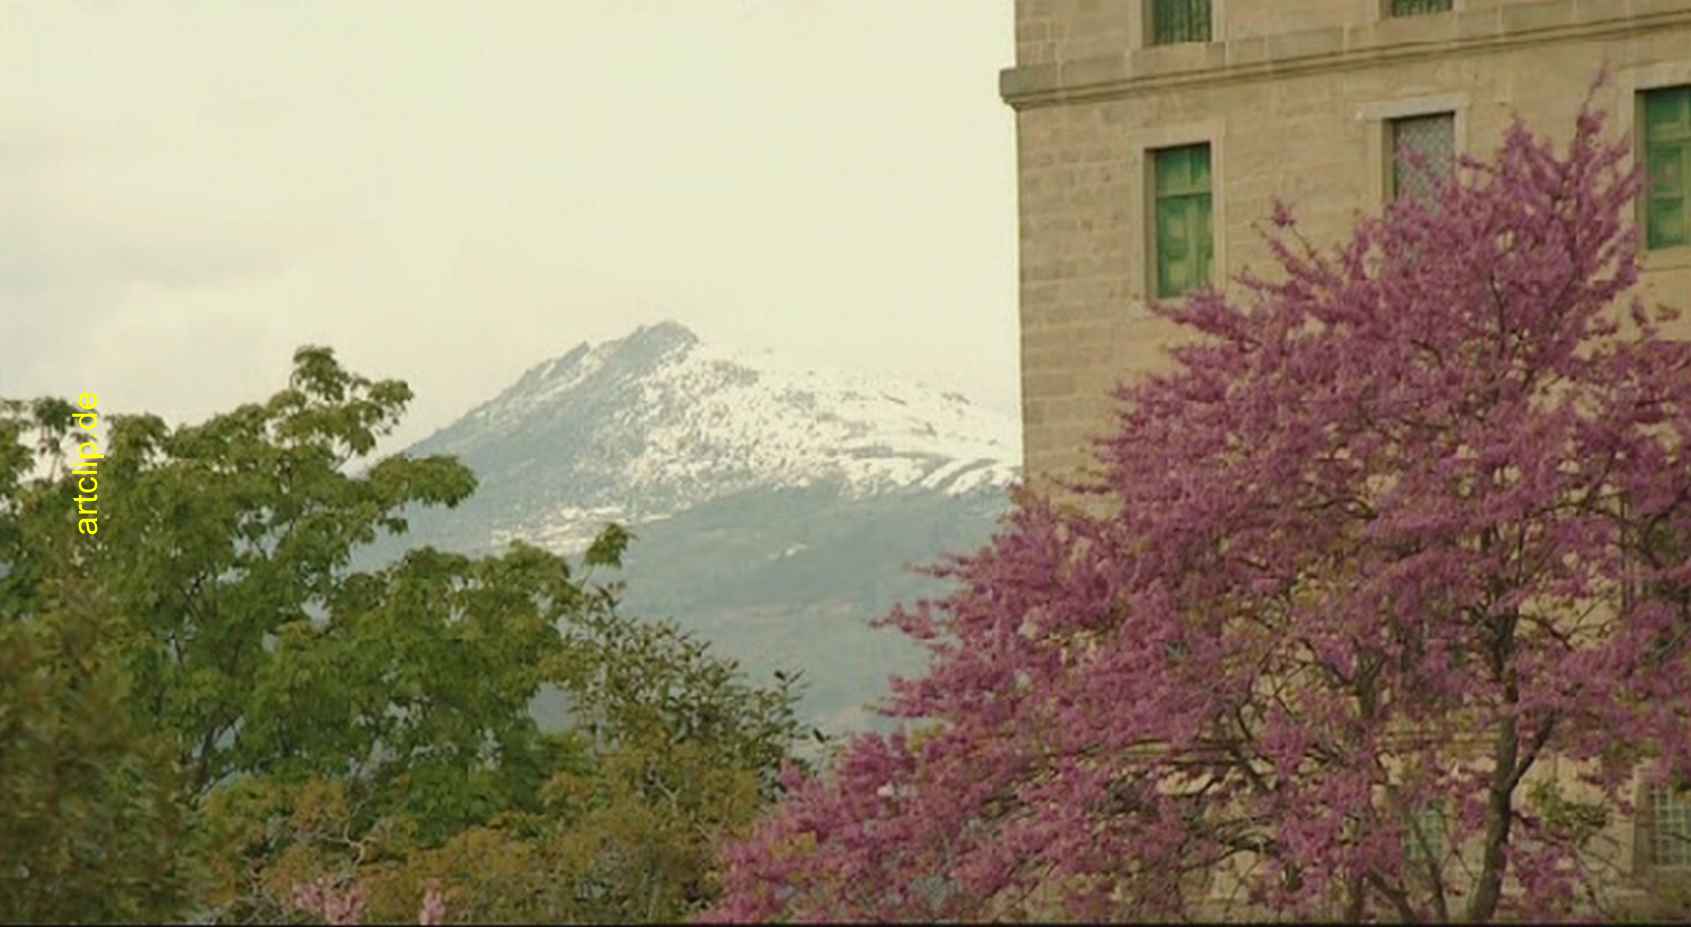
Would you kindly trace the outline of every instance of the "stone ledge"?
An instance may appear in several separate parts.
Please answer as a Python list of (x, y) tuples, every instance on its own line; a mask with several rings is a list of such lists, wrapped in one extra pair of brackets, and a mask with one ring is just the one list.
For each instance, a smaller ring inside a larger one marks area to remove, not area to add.
[(1691, 246), (1681, 246), (1660, 250), (1642, 252), (1644, 274), (1684, 269), (1691, 269)]
[(1016, 110), (1079, 100), (1122, 97), (1172, 88), (1392, 63), (1431, 55), (1494, 50), (1543, 42), (1614, 36), (1667, 27), (1691, 27), (1691, 0), (1548, 0), (1538, 3), (1513, 5), (1473, 11), (1385, 19), (1378, 23), (1328, 28), (1218, 42), (1149, 47), (1119, 54), (1001, 70), (998, 83), (1001, 97)]

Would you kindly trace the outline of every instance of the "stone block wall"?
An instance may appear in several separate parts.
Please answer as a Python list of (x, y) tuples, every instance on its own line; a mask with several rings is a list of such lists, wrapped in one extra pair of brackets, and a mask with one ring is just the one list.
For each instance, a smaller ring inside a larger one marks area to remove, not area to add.
[[(1630, 131), (1637, 89), (1691, 81), (1691, 0), (1460, 0), (1454, 13), (1381, 20), (1377, 0), (1216, 0), (1225, 38), (1218, 42), (1135, 48), (1142, 5), (1134, 0), (1021, 0), (1017, 4), (1018, 65), (1001, 74), (1002, 94), (1017, 112), (1022, 389), (1026, 471), (1034, 483), (1090, 465), (1090, 439), (1114, 427), (1112, 389), (1122, 378), (1158, 368), (1174, 332), (1145, 311), (1149, 247), (1147, 150), (1205, 140), (1213, 147), (1217, 279), (1228, 279), (1245, 268), (1273, 271), (1256, 229), (1277, 197), (1292, 203), (1304, 232), (1323, 244), (1341, 241), (1360, 212), (1378, 212), (1384, 196), (1384, 119), (1422, 111), (1457, 110), (1459, 150), (1487, 156), (1517, 113), (1537, 132), (1565, 139), (1587, 87), (1605, 62), (1617, 74), (1599, 101), (1617, 116), (1615, 131)], [(1691, 308), (1691, 248), (1650, 253), (1646, 285), (1653, 298)]]

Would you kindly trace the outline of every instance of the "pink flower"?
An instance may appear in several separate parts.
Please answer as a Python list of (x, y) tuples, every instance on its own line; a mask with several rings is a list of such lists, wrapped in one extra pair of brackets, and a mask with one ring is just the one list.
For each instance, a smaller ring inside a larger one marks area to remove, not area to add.
[[(1436, 813), (1448, 845), (1484, 840), (1504, 814), (1524, 813), (1518, 792), (1503, 812), (1489, 800), (1494, 768), (1512, 765), (1517, 782), (1553, 755), (1596, 764), (1623, 740), (1691, 771), (1691, 692), (1682, 682), (1691, 642), (1675, 632), (1691, 569), (1691, 345), (1642, 326), (1620, 333), (1640, 264), (1629, 209), (1641, 186), (1627, 143), (1598, 136), (1604, 122), (1587, 112), (1565, 154), (1516, 123), (1492, 162), (1471, 164), (1435, 209), (1398, 209), (1362, 223), (1350, 241), (1324, 254), (1295, 234), (1269, 238), (1281, 279), (1244, 278), (1245, 302), (1211, 289), (1156, 311), (1204, 338), (1183, 339), (1173, 372), (1122, 387), (1117, 430), (1097, 444), (1098, 476), (1069, 488), (1110, 504), (1071, 507), (1025, 495), (987, 547), (934, 568), (953, 594), (886, 618), (933, 652), (924, 677), (895, 681), (887, 713), (912, 724), (912, 732), (852, 740), (827, 775), (791, 783), (784, 802), (748, 839), (724, 848), (724, 898), (707, 920), (1159, 919), (1198, 915), (1183, 885), (1217, 859), (1243, 859), (1241, 892), (1286, 917), (1333, 919), (1332, 897), (1349, 896), (1365, 920), (1563, 917), (1601, 874), (1571, 865), (1579, 851), (1560, 830), (1515, 825), (1468, 884), (1447, 891), (1405, 875), (1404, 822)], [(1609, 772), (1595, 784), (1614, 802), (1627, 775)], [(1272, 225), (1291, 229), (1291, 210), (1276, 204)]]
[(295, 884), (291, 903), (298, 910), (322, 918), (329, 925), (358, 925), (362, 923), (366, 899), (364, 888), (356, 883), (344, 889), (337, 888), (325, 875), (309, 883)]
[(445, 901), (437, 880), (432, 879), (428, 882), (418, 919), (419, 925), (439, 925), (445, 923)]

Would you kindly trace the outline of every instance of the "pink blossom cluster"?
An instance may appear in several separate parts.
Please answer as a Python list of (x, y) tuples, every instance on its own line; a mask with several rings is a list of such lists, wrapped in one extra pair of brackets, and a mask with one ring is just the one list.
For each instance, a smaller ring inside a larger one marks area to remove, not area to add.
[[(327, 925), (358, 925), (363, 923), (367, 898), (364, 888), (356, 882), (343, 888), (327, 877), (321, 877), (310, 882), (295, 884), (291, 901), (294, 909), (322, 919)], [(427, 884), (418, 916), (418, 925), (444, 925), (446, 915), (445, 902), (438, 880), (430, 880)]]
[[(1202, 336), (1173, 349), (1175, 370), (1121, 388), (1119, 428), (1098, 444), (1099, 476), (1067, 487), (1086, 504), (1025, 496), (988, 547), (935, 568), (955, 591), (884, 618), (933, 650), (926, 676), (896, 680), (888, 714), (910, 721), (904, 733), (856, 737), (823, 777), (789, 776), (786, 800), (749, 838), (724, 849), (725, 897), (706, 920), (1138, 919), (1199, 914), (1226, 871), (1247, 910), (1293, 916), (1427, 920), (1575, 917), (1613, 874), (1591, 865), (1585, 836), (1527, 803), (1523, 781), (1555, 758), (1583, 772), (1582, 785), (1615, 808), (1640, 761), (1656, 776), (1691, 773), (1691, 461), (1691, 347), (1657, 328), (1672, 317), (1631, 295), (1641, 272), (1632, 207), (1641, 185), (1626, 142), (1605, 137), (1605, 118), (1587, 103), (1564, 150), (1515, 123), (1492, 161), (1469, 161), (1436, 201), (1398, 203), (1329, 252), (1308, 244), (1284, 206), (1264, 233), (1280, 270), (1275, 279), (1241, 275), (1242, 300), (1209, 289), (1158, 312)], [(1412, 822), (1438, 808), (1436, 843)]]
[(312, 882), (295, 884), (291, 901), (296, 910), (321, 918), (329, 925), (357, 925), (362, 923), (366, 899), (363, 887), (355, 883), (345, 888), (339, 887), (327, 877), (320, 877)]

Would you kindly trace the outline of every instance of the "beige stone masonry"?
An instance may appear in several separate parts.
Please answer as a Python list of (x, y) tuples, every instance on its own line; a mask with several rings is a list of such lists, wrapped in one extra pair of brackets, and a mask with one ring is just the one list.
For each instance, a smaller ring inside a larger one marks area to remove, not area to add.
[[(1691, 10), (1683, 0), (1541, 0), (1537, 2), (1481, 3), (1476, 0), (1451, 13), (1404, 17), (1382, 17), (1368, 0), (1334, 0), (1314, 5), (1318, 14), (1306, 18), (1320, 26), (1286, 31), (1248, 32), (1209, 42), (1147, 47), (1133, 41), (1140, 33), (1131, 3), (1070, 1), (1063, 6), (1109, 6), (1114, 13), (1080, 18), (1054, 32), (1049, 19), (1037, 20), (1041, 35), (1081, 36), (1088, 20), (1102, 24), (1099, 35), (1062, 44), (1063, 54), (1018, 56), (1018, 65), (1000, 73), (1000, 96), (1017, 108), (1215, 80), (1240, 81), (1289, 70), (1336, 69), (1463, 52), (1490, 52), (1502, 47), (1562, 41), (1582, 37), (1617, 38), (1691, 23)], [(1372, 20), (1355, 21), (1343, 12), (1375, 10)]]
[[(1564, 137), (1597, 69), (1607, 62), (1616, 76), (1598, 103), (1617, 115), (1615, 131), (1630, 131), (1639, 90), (1691, 82), (1691, 0), (1557, 0), (1504, 3), (1468, 0), (1451, 13), (1389, 19), (1375, 0), (1293, 0), (1277, 15), (1270, 4), (1229, 0), (1227, 41), (1137, 49), (1059, 64), (1016, 67), (1002, 75), (1007, 101), (1016, 106), (1023, 391), (1026, 471), (1034, 482), (1091, 462), (1090, 439), (1113, 426), (1111, 392), (1122, 379), (1164, 367), (1172, 330), (1146, 310), (1147, 283), (1153, 263), (1146, 152), (1169, 145), (1206, 140), (1213, 148), (1215, 274), (1224, 282), (1246, 268), (1273, 271), (1257, 229), (1278, 197), (1293, 205), (1305, 233), (1324, 245), (1340, 241), (1360, 214), (1381, 209), (1385, 195), (1387, 119), (1445, 110), (1456, 113), (1458, 150), (1489, 155), (1516, 114), (1538, 131)], [(1074, 38), (1094, 27), (1125, 50), (1139, 33), (1132, 2), (1021, 0), (1017, 34)], [(1691, 308), (1691, 247), (1647, 254), (1646, 297)], [(1296, 32), (1259, 34), (1275, 24), (1329, 24)]]

